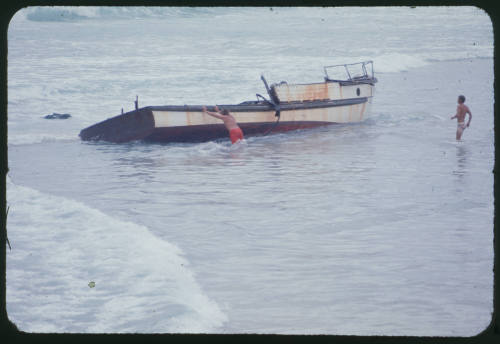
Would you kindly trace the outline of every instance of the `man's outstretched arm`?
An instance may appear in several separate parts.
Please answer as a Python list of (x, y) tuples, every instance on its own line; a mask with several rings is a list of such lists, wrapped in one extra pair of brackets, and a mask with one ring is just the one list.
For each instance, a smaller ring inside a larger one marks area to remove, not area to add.
[(457, 118), (458, 113), (459, 113), (458, 109), (457, 107), (457, 111), (455, 115), (450, 118), (451, 119)]
[[(217, 112), (211, 112), (207, 111), (206, 107), (204, 105), (203, 108), (203, 112), (211, 116), (219, 119), (223, 119), (223, 116)], [(218, 110), (218, 108), (216, 105), (215, 109)]]

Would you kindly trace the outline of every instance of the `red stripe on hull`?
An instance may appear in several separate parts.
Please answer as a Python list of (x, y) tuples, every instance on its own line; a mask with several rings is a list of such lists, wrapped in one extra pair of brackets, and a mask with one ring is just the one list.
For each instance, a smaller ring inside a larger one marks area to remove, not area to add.
[[(210, 125), (200, 125), (173, 127), (167, 127), (155, 128), (151, 134), (143, 139), (146, 141), (155, 142), (203, 142), (226, 137), (229, 137), (229, 133), (223, 124), (215, 124)], [(256, 136), (265, 134), (272, 128), (271, 133), (284, 132), (301, 129), (305, 129), (334, 124), (337, 123), (328, 122), (304, 121), (302, 122), (280, 122), (276, 125), (275, 123), (245, 123), (239, 124), (245, 136)]]

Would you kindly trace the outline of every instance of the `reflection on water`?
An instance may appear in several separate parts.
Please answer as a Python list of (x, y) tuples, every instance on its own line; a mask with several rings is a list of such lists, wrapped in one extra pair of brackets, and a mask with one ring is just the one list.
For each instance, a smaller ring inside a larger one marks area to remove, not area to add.
[(458, 176), (458, 181), (462, 181), (463, 178), (467, 171), (466, 167), (467, 161), (467, 149), (464, 143), (462, 142), (457, 142), (456, 151), (456, 155), (457, 163), (456, 168), (453, 172), (453, 174)]

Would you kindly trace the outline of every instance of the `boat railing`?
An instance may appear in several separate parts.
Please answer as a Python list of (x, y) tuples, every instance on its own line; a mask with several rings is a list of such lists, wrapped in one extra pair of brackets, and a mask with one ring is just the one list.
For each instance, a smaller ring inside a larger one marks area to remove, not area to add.
[(353, 82), (357, 81), (370, 80), (374, 79), (373, 61), (364, 61), (356, 63), (348, 64), (343, 64), (327, 66), (324, 67), (326, 81), (348, 81)]

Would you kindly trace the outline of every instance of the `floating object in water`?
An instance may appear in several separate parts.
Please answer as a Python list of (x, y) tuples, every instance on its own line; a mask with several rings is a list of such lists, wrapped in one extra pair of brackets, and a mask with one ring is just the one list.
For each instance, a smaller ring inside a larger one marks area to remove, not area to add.
[(95, 287), (95, 283), (96, 282), (92, 281), (88, 283), (88, 285), (90, 288), (94, 288)]
[[(325, 77), (324, 82), (305, 84), (290, 84), (283, 82), (269, 86), (263, 76), (261, 78), (264, 83), (269, 99), (257, 94), (257, 100), (233, 105), (218, 105), (222, 109), (227, 109), (234, 117), (246, 136), (259, 135), (321, 126), (330, 124), (359, 122), (365, 119), (374, 93), (374, 86), (377, 80), (374, 76), (372, 60), (358, 63), (329, 66), (324, 67)], [(225, 126), (218, 120), (204, 114), (202, 105), (175, 105), (138, 107), (138, 98), (136, 97), (134, 110), (108, 119), (83, 129), (79, 135), (82, 140), (100, 140), (119, 143), (140, 140), (154, 142), (199, 142), (208, 141), (228, 136)], [(208, 111), (214, 111), (216, 106), (206, 106)]]
[(70, 114), (66, 114), (52, 113), (54, 114), (44, 116), (45, 119), (66, 119), (71, 117), (71, 115)]

